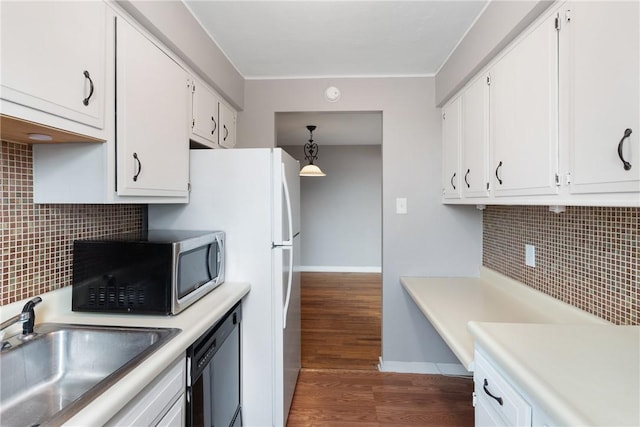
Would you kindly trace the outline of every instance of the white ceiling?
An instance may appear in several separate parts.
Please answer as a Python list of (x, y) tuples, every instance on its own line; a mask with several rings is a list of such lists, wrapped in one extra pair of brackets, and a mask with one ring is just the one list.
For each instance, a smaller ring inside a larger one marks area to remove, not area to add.
[(309, 132), (306, 128), (307, 125), (317, 125), (313, 133), (313, 139), (319, 146), (328, 145), (380, 145), (382, 141), (382, 112), (291, 112), (289, 113), (276, 113), (276, 146), (304, 145), (309, 140)]
[(440, 1), (357, 1), (353, 0), (329, 1), (294, 0), (286, 1), (221, 1), (183, 0), (205, 29), (245, 78), (278, 78), (305, 77), (434, 75), (486, 5), (486, 0), (460, 1), (456, 0)]

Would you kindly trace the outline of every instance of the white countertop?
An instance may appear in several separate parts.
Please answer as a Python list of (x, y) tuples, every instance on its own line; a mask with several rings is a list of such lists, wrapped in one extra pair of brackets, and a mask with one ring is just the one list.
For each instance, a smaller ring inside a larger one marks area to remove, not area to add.
[[(180, 356), (185, 354), (186, 349), (202, 334), (249, 292), (251, 284), (238, 282), (225, 282), (194, 304), (176, 316), (82, 313), (71, 311), (71, 285), (42, 295), (42, 303), (36, 306), (36, 323), (50, 322), (101, 325), (178, 328), (183, 331), (176, 336), (155, 352), (140, 365), (107, 390), (64, 424), (76, 426), (102, 425), (111, 418), (175, 360)], [(19, 312), (25, 301), (21, 301), (1, 307), (0, 318), (4, 320)], [(5, 332), (7, 337), (20, 330), (15, 327)]]
[(467, 369), (473, 372), (473, 361), (474, 343), (473, 338), (467, 329), (467, 322), (472, 321), (520, 323), (578, 323), (611, 324), (604, 320), (542, 293), (489, 269), (482, 267), (480, 278), (443, 278), (401, 277), (401, 283), (423, 313)]
[(640, 326), (626, 326), (583, 324), (531, 324), (470, 322), (468, 327), (480, 348), (491, 357), (519, 388), (533, 400), (556, 425), (571, 426), (640, 426)]
[(640, 326), (618, 326), (562, 302), (484, 267), (479, 278), (430, 278), (402, 277), (401, 282), (415, 302), (456, 355), (469, 370), (473, 370), (474, 343), (490, 356), (515, 385), (534, 402), (555, 425), (640, 426)]

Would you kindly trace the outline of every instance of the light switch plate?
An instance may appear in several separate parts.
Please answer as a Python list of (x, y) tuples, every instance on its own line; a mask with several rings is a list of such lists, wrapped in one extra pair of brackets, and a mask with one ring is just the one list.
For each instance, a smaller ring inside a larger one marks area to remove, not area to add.
[(396, 213), (399, 214), (407, 214), (407, 199), (405, 198), (396, 198)]

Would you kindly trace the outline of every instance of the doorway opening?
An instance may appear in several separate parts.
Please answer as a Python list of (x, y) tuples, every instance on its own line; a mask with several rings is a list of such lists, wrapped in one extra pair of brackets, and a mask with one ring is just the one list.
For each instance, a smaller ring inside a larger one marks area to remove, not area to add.
[(313, 140), (318, 146), (317, 158), (314, 162), (327, 174), (323, 177), (301, 177), (301, 308), (302, 368), (359, 369), (376, 370), (381, 352), (381, 340), (382, 282), (381, 278), (382, 238), (382, 111), (367, 112), (288, 112), (276, 113), (276, 145), (282, 148), (303, 165), (307, 164), (303, 147), (310, 137), (307, 125), (314, 125)]

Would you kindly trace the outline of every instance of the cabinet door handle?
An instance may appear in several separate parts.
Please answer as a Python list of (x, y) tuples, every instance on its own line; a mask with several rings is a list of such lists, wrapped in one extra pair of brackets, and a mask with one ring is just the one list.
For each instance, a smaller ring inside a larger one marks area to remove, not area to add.
[(622, 152), (622, 148), (624, 140), (629, 137), (632, 133), (632, 129), (628, 128), (624, 131), (624, 134), (618, 145), (617, 149), (619, 157), (623, 164), (623, 168), (627, 171), (631, 169), (632, 165), (627, 161), (624, 158)]
[(455, 191), (456, 187), (453, 181), (456, 176), (456, 173), (454, 172), (450, 180), (451, 185)]
[(90, 91), (88, 96), (83, 100), (83, 104), (88, 107), (90, 99), (91, 98), (94, 92), (94, 85), (89, 73), (87, 70), (84, 70), (83, 74), (85, 78), (89, 80), (90, 87)]
[(467, 186), (467, 188), (470, 188), (470, 184), (468, 183), (468, 179), (467, 179), (470, 172), (470, 169), (468, 169), (465, 174), (464, 179), (465, 183)]
[(211, 132), (212, 136), (214, 134), (217, 128), (217, 123), (214, 117), (212, 115), (211, 119), (213, 123), (213, 130)]
[(486, 394), (497, 401), (500, 405), (501, 406), (503, 406), (503, 399), (500, 397), (493, 395), (488, 389), (488, 382), (486, 378), (484, 380), (483, 388)]
[(133, 152), (133, 157), (136, 161), (138, 165), (138, 169), (137, 173), (135, 173), (133, 177), (133, 181), (136, 182), (142, 170), (142, 167), (141, 162), (137, 154), (137, 153)]
[(503, 182), (499, 175), (499, 171), (503, 164), (502, 161), (500, 161), (495, 171), (495, 175), (497, 180), (501, 186)]
[(226, 140), (229, 134), (229, 132), (226, 126), (227, 125), (223, 125), (224, 133), (223, 141), (227, 141)]

